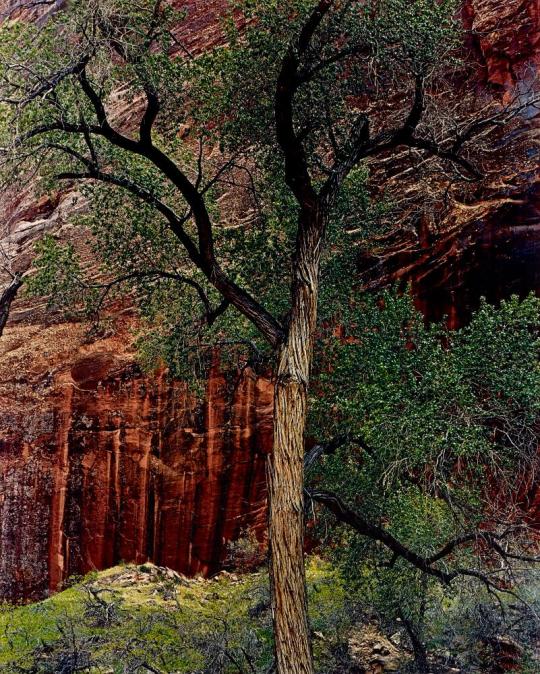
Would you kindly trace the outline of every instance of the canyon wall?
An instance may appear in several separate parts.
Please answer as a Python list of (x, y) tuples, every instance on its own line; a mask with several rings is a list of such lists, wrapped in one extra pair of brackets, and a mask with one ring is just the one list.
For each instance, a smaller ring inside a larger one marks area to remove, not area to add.
[[(513, 293), (523, 296), (529, 292), (540, 290), (540, 115), (538, 100), (540, 95), (540, 0), (511, 0), (503, 3), (496, 0), (464, 0), (463, 21), (469, 33), (468, 47), (471, 64), (477, 74), (474, 83), (477, 99), (484, 104), (493, 99), (505, 105), (522, 105), (522, 111), (501, 135), (492, 139), (485, 167), (485, 177), (470, 191), (455, 195), (448, 211), (438, 220), (422, 209), (422, 197), (413, 205), (419, 216), (416, 226), (397, 229), (378, 251), (366, 253), (360, 261), (366, 287), (375, 287), (382, 283), (410, 282), (418, 306), (429, 319), (440, 320), (446, 316), (451, 327), (457, 327), (467, 320), (482, 296), (494, 302)], [(411, 189), (411, 176), (402, 170), (400, 157), (385, 163), (381, 176), (384, 184)]]
[[(132, 345), (134, 318), (128, 309), (119, 308), (99, 336), (88, 334), (84, 326), (48, 313), (41, 302), (20, 297), (16, 302), (0, 346), (0, 597), (12, 600), (35, 599), (60, 586), (69, 575), (112, 565), (120, 560), (143, 562), (146, 558), (189, 574), (214, 572), (226, 555), (227, 543), (249, 526), (263, 533), (265, 516), (265, 458), (271, 446), (271, 383), (247, 370), (227, 378), (214, 363), (203, 405), (198, 405), (181, 382), (170, 381), (163, 372), (151, 375), (140, 372)], [(365, 285), (371, 287), (402, 280), (411, 282), (418, 304), (431, 319), (447, 315), (454, 326), (465, 320), (482, 294), (491, 299), (540, 289), (540, 193), (538, 116), (526, 108), (511, 132), (520, 147), (508, 159), (506, 142), (501, 141), (500, 166), (469, 201), (455, 204), (435, 230), (430, 222), (413, 231), (400, 231), (381, 252), (369, 252), (361, 261)], [(540, 16), (539, 0), (466, 0), (463, 20), (472, 31), (470, 49), (478, 63), (478, 87), (484, 96), (527, 97), (538, 71)], [(85, 205), (77, 194), (53, 195), (36, 202), (30, 185), (16, 192), (0, 195), (5, 231), (3, 243), (13, 257), (15, 268), (24, 271), (31, 263), (34, 242), (47, 230), (78, 245), (83, 238), (72, 217)], [(174, 4), (189, 11), (187, 20), (179, 29), (178, 37), (194, 53), (222, 39), (217, 19), (226, 2), (191, 0)], [(399, 179), (399, 169), (384, 168), (387, 183)]]
[(272, 388), (270, 382), (246, 370), (234, 377), (224, 377), (216, 362), (210, 374), (204, 403), (198, 406), (183, 383), (170, 381), (163, 372), (149, 377), (141, 373), (127, 349), (130, 321), (116, 324), (114, 336), (85, 345), (82, 325), (13, 325), (2, 340), (0, 378), (0, 596), (14, 600), (38, 597), (60, 585), (68, 576), (114, 565), (121, 560), (141, 562), (149, 559), (189, 574), (216, 572), (226, 553), (226, 542), (237, 538), (246, 528), (265, 529), (265, 459), (271, 443)]

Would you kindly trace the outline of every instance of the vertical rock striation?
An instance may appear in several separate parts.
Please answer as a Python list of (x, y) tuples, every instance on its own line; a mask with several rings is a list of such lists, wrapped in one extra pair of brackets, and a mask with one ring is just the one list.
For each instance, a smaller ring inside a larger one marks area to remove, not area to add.
[[(223, 375), (216, 363), (210, 374), (205, 402), (198, 407), (182, 383), (170, 381), (163, 372), (151, 378), (142, 374), (134, 363), (119, 359), (116, 353), (97, 350), (79, 359), (57, 377), (42, 409), (36, 405), (30, 416), (21, 411), (12, 422), (10, 435), (4, 430), (0, 444), (0, 596), (12, 600), (35, 598), (58, 588), (67, 577), (111, 566), (122, 560), (143, 562), (149, 559), (190, 575), (216, 572), (226, 553), (226, 544), (248, 527), (263, 532), (265, 519), (265, 457), (271, 446), (272, 387), (269, 381), (246, 370), (233, 381)], [(8, 412), (2, 409), (4, 424)]]

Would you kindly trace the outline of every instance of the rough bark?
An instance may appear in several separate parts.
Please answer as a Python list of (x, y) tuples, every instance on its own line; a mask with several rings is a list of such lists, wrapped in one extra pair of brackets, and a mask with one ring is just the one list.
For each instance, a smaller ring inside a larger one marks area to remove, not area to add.
[(5, 289), (0, 296), (0, 337), (1, 337), (9, 316), (11, 306), (22, 284), (22, 279), (18, 274), (13, 277), (10, 283)]
[(274, 440), (273, 457), (269, 472), (269, 534), (271, 557), (271, 576), (273, 615), (275, 631), (277, 668), (280, 674), (312, 674), (305, 580), (303, 547), (304, 533), (302, 448), (307, 404), (307, 392), (305, 384), (294, 371), (294, 357), (286, 346), (281, 355), (275, 394)]
[(304, 561), (304, 433), (306, 424), (308, 387), (317, 314), (318, 280), (321, 241), (324, 230), (324, 219), (316, 210), (302, 215), (300, 223), (292, 293), (292, 306), (287, 339), (278, 354), (275, 392), (273, 453), (269, 469), (269, 532), (271, 563), (271, 582), (277, 671), (281, 674), (313, 674), (313, 666), (308, 619)]

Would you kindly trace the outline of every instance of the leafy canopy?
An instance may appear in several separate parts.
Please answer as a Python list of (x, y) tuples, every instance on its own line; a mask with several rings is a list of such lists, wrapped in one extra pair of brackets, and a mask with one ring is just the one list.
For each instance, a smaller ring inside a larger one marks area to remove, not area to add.
[[(452, 332), (443, 325), (426, 325), (409, 296), (386, 292), (379, 296), (361, 296), (351, 310), (341, 332), (329, 331), (319, 341), (318, 367), (311, 407), (311, 433), (323, 441), (342, 436), (346, 439), (335, 452), (324, 456), (308, 475), (310, 491), (335, 493), (368, 522), (373, 523), (425, 560), (434, 556), (449, 542), (479, 531), (433, 565), (449, 574), (461, 569), (486, 570), (489, 579), (501, 587), (517, 587), (533, 581), (538, 537), (527, 525), (528, 494), (538, 463), (538, 436), (540, 417), (540, 300), (532, 295), (521, 301), (515, 296), (495, 307), (483, 302), (468, 326)], [(328, 551), (369, 610), (376, 610), (388, 625), (406, 617), (428, 641), (446, 608), (455, 615), (461, 596), (473, 612), (476, 600), (489, 604), (484, 582), (478, 591), (478, 577), (469, 574), (469, 582), (447, 585), (422, 571), (372, 537), (338, 524), (324, 511), (319, 514), (319, 527)], [(501, 535), (500, 546), (491, 547), (488, 533)], [(515, 605), (532, 620), (535, 612), (519, 602)], [(511, 595), (505, 603), (517, 603)]]
[[(137, 133), (146, 138), (151, 123), (152, 143), (184, 172), (203, 197), (213, 225), (216, 255), (229, 279), (248, 292), (273, 315), (286, 324), (299, 207), (286, 183), (283, 157), (276, 138), (274, 104), (280, 64), (315, 6), (307, 0), (233, 2), (223, 24), (224, 43), (196, 56), (179, 40), (178, 29), (185, 17), (161, 2), (143, 0), (135, 5), (121, 0), (75, 1), (43, 25), (5, 24), (1, 28), (0, 80), (4, 97), (0, 144), (5, 150), (5, 172), (11, 180), (23, 179), (29, 169), (39, 171), (41, 190), (97, 168), (108, 180), (89, 180), (81, 190), (88, 203), (87, 225), (107, 280), (123, 279), (112, 290), (126, 289), (138, 300), (145, 324), (141, 346), (144, 361), (166, 360), (176, 374), (186, 374), (186, 363), (197, 364), (208, 345), (238, 342), (248, 358), (267, 348), (257, 329), (233, 307), (225, 305), (206, 274), (192, 264), (190, 256), (156, 205), (157, 201), (174, 211), (189, 237), (197, 238), (192, 212), (169, 179), (135, 145)], [(324, 18), (299, 64), (300, 80), (293, 110), (295, 128), (304, 145), (309, 170), (315, 185), (323, 184), (336, 161), (349, 152), (356, 125), (379, 107), (385, 114), (371, 121), (371, 133), (381, 146), (404, 121), (413, 102), (415, 83), (435, 81), (459, 40), (452, 2), (387, 0), (338, 3)], [(334, 206), (325, 247), (320, 321), (326, 321), (347, 299), (338, 291), (355, 276), (354, 249), (377, 226), (390, 201), (370, 202), (369, 169), (361, 161), (344, 183)], [(38, 258), (34, 291), (57, 292), (55, 276), (66, 276), (71, 255), (53, 251), (49, 242), (49, 253)], [(75, 266), (72, 281), (102, 306), (92, 279), (94, 271)], [(125, 133), (125, 143), (103, 133), (107, 123)], [(386, 101), (390, 91), (406, 104), (388, 107)], [(133, 101), (132, 110), (123, 109), (124, 100)], [(158, 99), (155, 117), (147, 112)], [(136, 192), (125, 189), (127, 183), (138, 186)]]

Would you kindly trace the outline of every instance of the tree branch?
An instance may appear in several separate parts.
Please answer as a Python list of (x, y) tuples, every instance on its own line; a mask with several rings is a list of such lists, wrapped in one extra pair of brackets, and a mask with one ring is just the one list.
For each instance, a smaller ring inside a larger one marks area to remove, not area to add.
[(404, 545), (386, 530), (369, 522), (356, 512), (347, 506), (341, 498), (332, 492), (316, 490), (308, 490), (308, 496), (325, 507), (334, 514), (337, 520), (350, 526), (361, 535), (365, 536), (384, 545), (393, 553), (392, 565), (399, 556), (426, 574), (434, 577), (444, 584), (448, 584), (461, 575), (476, 578), (485, 584), (488, 589), (498, 592), (506, 592), (520, 599), (511, 589), (493, 581), (486, 573), (473, 569), (462, 567), (447, 572), (433, 566), (437, 562), (451, 555), (459, 546), (476, 541), (482, 541), (504, 559), (509, 558), (535, 563), (540, 563), (540, 557), (532, 557), (507, 553), (501, 546), (499, 542), (512, 533), (512, 527), (500, 534), (484, 531), (478, 531), (463, 535), (448, 542), (436, 553), (430, 557), (422, 557)]
[(370, 140), (369, 119), (366, 114), (362, 113), (358, 115), (353, 125), (346, 145), (348, 149), (345, 151), (341, 150), (336, 159), (329, 176), (321, 189), (320, 193), (321, 197), (332, 203), (340, 187), (347, 176), (350, 172), (358, 163), (362, 157), (366, 155), (367, 150), (370, 146)]
[(93, 107), (99, 125), (76, 124), (66, 123), (61, 120), (37, 127), (21, 137), (17, 143), (53, 131), (62, 131), (67, 133), (82, 134), (87, 138), (89, 134), (100, 135), (116, 146), (147, 159), (178, 189), (188, 204), (198, 232), (198, 249), (182, 227), (180, 222), (170, 209), (143, 188), (136, 186), (128, 180), (112, 176), (92, 168), (87, 174), (65, 173), (58, 177), (65, 179), (93, 179), (111, 183), (124, 188), (156, 207), (168, 220), (172, 229), (186, 249), (190, 258), (220, 293), (243, 314), (252, 321), (274, 348), (282, 341), (284, 332), (281, 324), (248, 293), (225, 275), (215, 257), (212, 224), (202, 195), (171, 158), (153, 145), (151, 141), (151, 127), (158, 111), (156, 101), (150, 101), (142, 128), (143, 139), (136, 141), (116, 131), (109, 123), (103, 101), (90, 82), (84, 68), (78, 77), (81, 88)]
[[(103, 104), (83, 73), (81, 85), (94, 106), (100, 125), (100, 133), (113, 144), (146, 158), (178, 189), (190, 207), (198, 235), (198, 251), (188, 250), (191, 259), (206, 276), (216, 289), (240, 311), (253, 322), (271, 344), (275, 347), (283, 338), (283, 328), (275, 318), (268, 312), (248, 293), (228, 278), (221, 268), (215, 255), (212, 223), (203, 196), (180, 169), (173, 160), (151, 143), (150, 128), (142, 131), (146, 134), (145, 142), (134, 141), (115, 131), (108, 122)], [(150, 122), (153, 115), (157, 113), (154, 103), (151, 107), (146, 123)], [(180, 240), (185, 246), (185, 238)]]
[(339, 62), (351, 56), (359, 55), (370, 56), (374, 53), (371, 45), (361, 45), (352, 45), (339, 50), (332, 55), (325, 59), (320, 61), (312, 67), (300, 69), (298, 75), (298, 83), (303, 84), (309, 82), (319, 73), (329, 66)]
[(326, 442), (316, 444), (305, 454), (304, 461), (304, 468), (305, 472), (309, 471), (323, 455), (334, 454), (336, 450), (348, 444), (353, 444), (358, 446), (365, 450), (369, 455), (374, 452), (361, 437), (348, 434), (342, 434)]
[(307, 159), (303, 145), (294, 128), (294, 97), (303, 79), (299, 76), (300, 58), (308, 49), (314, 34), (324, 17), (334, 4), (332, 0), (320, 0), (317, 6), (309, 16), (301, 31), (296, 44), (290, 45), (283, 59), (277, 82), (274, 107), (277, 140), (285, 158), (285, 176), (286, 182), (300, 204), (307, 204), (315, 205), (317, 198), (309, 173)]
[(415, 80), (415, 86), (414, 101), (409, 113), (403, 126), (402, 131), (405, 137), (411, 137), (421, 121), (425, 106), (424, 99), (424, 77), (420, 75), (416, 75)]
[[(270, 314), (245, 291), (236, 284), (227, 278), (213, 257), (213, 242), (211, 246), (212, 254), (210, 262), (201, 254), (183, 226), (183, 220), (178, 217), (174, 211), (149, 191), (125, 178), (112, 175), (102, 171), (89, 169), (87, 173), (67, 172), (58, 175), (57, 179), (70, 180), (95, 180), (115, 185), (121, 187), (154, 207), (166, 217), (173, 232), (185, 248), (191, 260), (205, 275), (208, 279), (229, 303), (233, 305), (254, 323), (269, 342), (275, 347), (281, 340), (283, 335), (283, 329), (274, 317)], [(202, 198), (197, 193), (197, 204), (201, 207)], [(204, 216), (209, 217), (203, 202)]]
[[(53, 90), (64, 80), (73, 75), (78, 75), (85, 67), (89, 60), (90, 56), (85, 56), (84, 58), (52, 74), (46, 78), (40, 77), (36, 75), (41, 80), (24, 98), (20, 99), (2, 98), (1, 102), (23, 108), (36, 99), (48, 93)], [(28, 69), (24, 68), (25, 73)]]
[(149, 146), (152, 144), (152, 130), (155, 122), (160, 111), (160, 101), (157, 93), (154, 88), (147, 84), (144, 89), (147, 100), (147, 105), (140, 124), (140, 142)]
[(348, 524), (360, 534), (383, 544), (396, 555), (404, 559), (425, 573), (436, 578), (445, 584), (449, 584), (455, 576), (451, 573), (447, 573), (431, 566), (427, 560), (405, 546), (386, 530), (370, 523), (346, 505), (339, 496), (331, 492), (313, 490), (309, 490), (308, 495), (315, 501), (323, 505), (332, 512), (338, 521)]
[(422, 138), (418, 138), (413, 136), (406, 144), (411, 147), (415, 147), (419, 149), (425, 150), (430, 154), (445, 160), (462, 168), (471, 176), (472, 180), (477, 180), (481, 179), (485, 176), (468, 160), (452, 150), (446, 150), (432, 140)]
[(177, 273), (169, 272), (162, 270), (149, 270), (147, 271), (135, 272), (118, 277), (107, 283), (93, 285), (90, 287), (105, 289), (99, 303), (98, 312), (108, 294), (114, 286), (119, 285), (127, 281), (148, 278), (156, 278), (172, 280), (192, 287), (197, 293), (205, 309), (205, 315), (208, 323), (210, 318), (215, 312), (212, 309), (210, 302), (202, 286), (193, 279), (184, 275)]
[[(84, 173), (80, 172), (65, 172), (55, 175), (58, 180), (93, 180), (117, 186), (122, 188), (152, 206), (166, 218), (172, 230), (185, 248), (193, 262), (199, 267), (201, 263), (200, 256), (196, 246), (183, 227), (183, 220), (168, 206), (161, 201), (147, 189), (133, 182), (126, 178), (113, 175), (91, 167), (90, 166), (88, 172)], [(88, 160), (84, 161), (88, 166)]]

